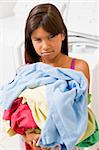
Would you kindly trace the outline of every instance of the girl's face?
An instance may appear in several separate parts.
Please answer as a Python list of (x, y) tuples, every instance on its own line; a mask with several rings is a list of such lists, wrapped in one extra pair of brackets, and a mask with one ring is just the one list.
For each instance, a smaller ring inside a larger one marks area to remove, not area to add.
[(54, 36), (47, 32), (41, 27), (37, 28), (32, 34), (31, 37), (32, 43), (36, 52), (40, 57), (41, 55), (41, 59), (44, 60), (51, 60), (55, 58), (55, 57), (61, 53), (61, 50), (62, 42), (64, 39), (65, 38), (63, 34), (61, 33), (57, 34), (59, 35)]

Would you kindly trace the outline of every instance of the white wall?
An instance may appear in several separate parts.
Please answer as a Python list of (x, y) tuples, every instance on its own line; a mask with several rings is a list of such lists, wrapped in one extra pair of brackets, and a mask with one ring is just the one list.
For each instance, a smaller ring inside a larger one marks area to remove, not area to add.
[(70, 0), (69, 4), (69, 8), (68, 15), (66, 19), (66, 23), (69, 30), (73, 31), (80, 32), (87, 34), (94, 35), (96, 36), (97, 34), (99, 37), (99, 11), (98, 13), (99, 9), (99, 1), (97, 0)]
[(12, 80), (12, 76), (14, 76), (15, 70), (15, 63), (13, 55), (13, 51), (14, 51), (12, 47), (7, 46), (2, 43), (0, 43), (0, 85), (5, 83), (11, 80)]
[(6, 17), (14, 15), (13, 8), (15, 5), (17, 0), (0, 0), (0, 18)]

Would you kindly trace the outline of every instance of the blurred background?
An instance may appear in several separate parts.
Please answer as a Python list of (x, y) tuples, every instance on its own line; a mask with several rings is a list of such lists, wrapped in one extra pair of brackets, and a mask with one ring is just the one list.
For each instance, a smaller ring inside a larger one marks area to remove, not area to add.
[[(98, 121), (99, 121), (99, 112), (98, 108), (99, 104), (99, 1), (97, 0), (41, 0), (40, 1), (36, 0), (0, 0), (0, 85), (4, 84), (12, 80), (15, 74), (16, 69), (21, 65), (24, 64), (24, 30), (26, 19), (30, 10), (37, 4), (40, 3), (44, 3), (49, 2), (56, 5), (59, 9), (63, 17), (63, 18), (68, 30), (69, 50), (69, 55), (74, 57), (83, 59), (87, 61), (89, 65), (91, 77), (90, 92), (92, 95), (92, 101), (90, 106), (94, 112), (96, 116)], [(17, 135), (13, 137), (7, 137), (6, 132), (5, 134), (4, 129), (1, 117), (2, 115), (2, 108), (0, 108), (0, 150), (23, 150), (22, 140), (19, 139), (21, 138)], [(99, 150), (99, 143), (96, 144), (96, 145), (90, 148), (90, 150)]]

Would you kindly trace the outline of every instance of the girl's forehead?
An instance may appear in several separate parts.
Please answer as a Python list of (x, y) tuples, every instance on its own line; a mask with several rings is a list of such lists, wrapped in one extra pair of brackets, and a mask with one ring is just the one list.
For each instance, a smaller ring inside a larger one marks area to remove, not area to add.
[(37, 36), (35, 37), (40, 36), (48, 36), (50, 33), (46, 31), (41, 27), (39, 27), (33, 31), (31, 35), (32, 37)]

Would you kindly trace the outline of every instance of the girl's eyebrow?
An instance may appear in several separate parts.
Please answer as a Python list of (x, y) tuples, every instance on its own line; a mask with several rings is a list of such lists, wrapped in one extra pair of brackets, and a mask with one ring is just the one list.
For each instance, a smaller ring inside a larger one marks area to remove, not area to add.
[(31, 38), (38, 39), (42, 39), (39, 37), (33, 37)]
[(52, 35), (50, 34), (49, 34), (44, 37), (42, 37), (32, 36), (32, 38), (37, 39), (47, 38)]

